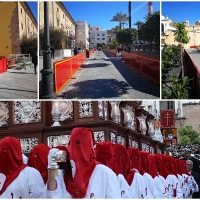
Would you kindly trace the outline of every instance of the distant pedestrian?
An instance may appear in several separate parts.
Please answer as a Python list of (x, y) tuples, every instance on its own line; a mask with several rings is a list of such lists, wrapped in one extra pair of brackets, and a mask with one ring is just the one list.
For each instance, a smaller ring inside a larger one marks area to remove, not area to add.
[(75, 55), (79, 54), (78, 46), (77, 45), (74, 49), (74, 55)]
[(34, 70), (35, 74), (37, 74), (37, 70), (38, 60), (38, 56), (37, 52), (33, 55), (32, 60), (33, 65), (34, 63)]
[(116, 55), (117, 57), (121, 56), (121, 48), (118, 46), (116, 50)]
[(55, 49), (53, 45), (52, 45), (50, 49), (51, 53), (51, 60), (53, 58), (54, 60), (54, 57)]

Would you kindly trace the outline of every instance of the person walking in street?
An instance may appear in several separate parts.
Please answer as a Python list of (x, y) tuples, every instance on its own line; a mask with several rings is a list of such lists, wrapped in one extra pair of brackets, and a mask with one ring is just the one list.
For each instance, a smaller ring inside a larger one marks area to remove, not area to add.
[(79, 54), (78, 46), (77, 45), (74, 49), (74, 55), (75, 55)]
[(51, 53), (51, 60), (53, 58), (54, 60), (54, 57), (55, 49), (53, 45), (52, 45), (50, 49)]
[(37, 52), (33, 55), (32, 60), (33, 65), (34, 63), (34, 71), (36, 75), (37, 73), (37, 69), (38, 61), (38, 57)]

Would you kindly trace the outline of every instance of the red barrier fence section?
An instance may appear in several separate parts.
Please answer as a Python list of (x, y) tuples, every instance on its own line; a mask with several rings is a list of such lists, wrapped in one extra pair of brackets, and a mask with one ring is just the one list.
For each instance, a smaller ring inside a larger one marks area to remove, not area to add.
[(189, 83), (189, 84), (191, 88), (190, 92), (191, 96), (190, 98), (193, 99), (199, 99), (200, 97), (200, 69), (193, 61), (190, 56), (187, 52), (187, 51), (184, 50), (184, 55), (187, 68), (187, 76), (192, 79)]
[(0, 73), (6, 72), (7, 70), (7, 61), (5, 57), (1, 56), (0, 57)]
[[(157, 83), (160, 84), (160, 61), (148, 58), (134, 54), (122, 51), (121, 54), (122, 55), (121, 59), (125, 62), (151, 79)], [(116, 56), (116, 50), (114, 50), (108, 49), (110, 50), (106, 50), (106, 51), (114, 56)]]
[(54, 63), (54, 77), (55, 91), (57, 95), (61, 90), (67, 83), (77, 71), (86, 60), (86, 56), (85, 53), (81, 53), (83, 54), (79, 54), (70, 58), (65, 59)]

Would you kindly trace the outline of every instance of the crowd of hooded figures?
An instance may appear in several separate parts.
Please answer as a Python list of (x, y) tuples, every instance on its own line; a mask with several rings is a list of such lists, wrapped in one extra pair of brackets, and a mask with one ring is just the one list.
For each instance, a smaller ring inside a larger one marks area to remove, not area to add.
[[(101, 142), (95, 144), (93, 131), (88, 128), (74, 128), (71, 133), (69, 142), (67, 146), (59, 146), (51, 148), (45, 144), (38, 144), (32, 150), (27, 161), (23, 160), (20, 139), (12, 137), (6, 137), (0, 140), (0, 197), (3, 198), (92, 198), (135, 198), (139, 199), (146, 198), (192, 198), (199, 197), (199, 187), (192, 174), (188, 169), (186, 160), (176, 159), (166, 154), (150, 154), (145, 151), (140, 151), (136, 148), (127, 148), (120, 144), (114, 144), (110, 142)], [(65, 151), (68, 158), (63, 169), (52, 169), (53, 157), (59, 150)]]

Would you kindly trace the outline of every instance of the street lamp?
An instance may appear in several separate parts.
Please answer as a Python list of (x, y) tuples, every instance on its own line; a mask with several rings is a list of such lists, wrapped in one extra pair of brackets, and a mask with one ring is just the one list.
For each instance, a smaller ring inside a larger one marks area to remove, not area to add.
[(54, 88), (54, 72), (52, 68), (51, 57), (50, 45), (49, 30), (49, 7), (48, 2), (44, 2), (44, 42), (43, 61), (43, 69), (41, 70), (42, 78), (42, 93), (40, 98), (43, 99), (56, 99), (57, 97)]
[(88, 26), (89, 30), (88, 35), (89, 33), (89, 51), (90, 49), (90, 33), (91, 35), (90, 30), (90, 23)]

